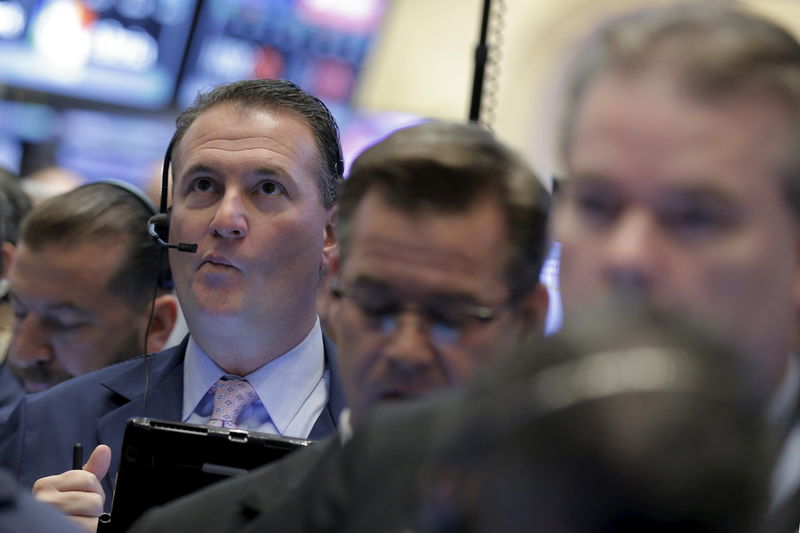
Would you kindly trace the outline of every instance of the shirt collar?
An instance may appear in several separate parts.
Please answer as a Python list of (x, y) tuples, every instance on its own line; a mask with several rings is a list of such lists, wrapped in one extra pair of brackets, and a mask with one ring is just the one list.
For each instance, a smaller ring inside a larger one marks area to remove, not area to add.
[(346, 407), (341, 410), (339, 417), (338, 433), (341, 445), (345, 444), (352, 438), (353, 430), (351, 423), (351, 413), (350, 408)]
[[(322, 378), (325, 370), (324, 344), (318, 316), (311, 331), (297, 346), (244, 377), (252, 384), (259, 398), (279, 432), (283, 434)], [(184, 364), (184, 388), (182, 414), (183, 420), (188, 420), (212, 385), (221, 377), (227, 374), (189, 337)]]

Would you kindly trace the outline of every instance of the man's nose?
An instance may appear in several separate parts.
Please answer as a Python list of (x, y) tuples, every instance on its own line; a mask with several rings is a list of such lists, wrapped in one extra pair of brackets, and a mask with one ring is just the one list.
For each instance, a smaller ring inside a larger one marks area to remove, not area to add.
[(213, 218), (209, 229), (213, 234), (228, 238), (242, 238), (248, 234), (248, 224), (245, 201), (239, 193), (233, 190), (228, 190), (221, 199)]
[(417, 313), (410, 311), (399, 312), (392, 320), (392, 324), (385, 324), (385, 333), (388, 337), (383, 352), (384, 358), (392, 365), (397, 368), (410, 373), (419, 371), (431, 365), (435, 356), (427, 326), (424, 321)]
[(612, 288), (622, 293), (645, 291), (658, 281), (659, 276), (665, 267), (667, 259), (664, 248), (664, 242), (657, 222), (653, 216), (644, 209), (634, 209), (622, 214), (610, 231), (604, 252), (606, 277)]
[(38, 318), (33, 315), (29, 314), (16, 323), (9, 346), (9, 359), (19, 367), (27, 367), (53, 360), (54, 354), (46, 332), (42, 327)]

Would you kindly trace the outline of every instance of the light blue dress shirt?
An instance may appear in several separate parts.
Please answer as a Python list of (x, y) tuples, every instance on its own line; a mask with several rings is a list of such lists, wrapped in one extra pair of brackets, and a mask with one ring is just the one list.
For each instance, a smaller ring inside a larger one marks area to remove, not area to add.
[[(306, 439), (327, 403), (330, 377), (325, 364), (324, 347), (320, 322), (318, 317), (309, 334), (296, 347), (244, 377), (252, 384), (258, 396), (257, 400), (243, 411), (236, 424), (239, 428)], [(183, 397), (182, 420), (186, 422), (205, 425), (209, 421), (213, 406), (213, 395), (207, 392), (220, 377), (227, 375), (190, 337), (186, 352), (183, 372), (184, 388)]]

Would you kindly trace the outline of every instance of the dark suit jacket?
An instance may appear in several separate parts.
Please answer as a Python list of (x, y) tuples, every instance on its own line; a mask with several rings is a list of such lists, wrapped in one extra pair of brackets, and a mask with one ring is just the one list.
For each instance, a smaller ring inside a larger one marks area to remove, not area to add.
[(249, 474), (217, 483), (207, 488), (177, 500), (167, 505), (155, 508), (144, 515), (129, 531), (133, 533), (172, 533), (178, 531), (212, 531), (219, 533), (238, 531), (263, 514), (277, 508), (310, 478), (314, 478), (315, 472), (333, 456), (340, 447), (337, 434), (324, 441), (292, 454), (280, 461), (260, 468)]
[[(148, 357), (140, 357), (69, 380), (43, 393), (27, 396), (19, 405), (3, 428), (3, 435), (10, 435), (0, 442), (0, 461), (24, 485), (31, 486), (39, 478), (64, 472), (72, 468), (72, 445), (79, 441), (89, 453), (100, 443), (110, 445), (114, 457), (109, 474), (101, 481), (106, 494), (105, 508), (111, 508), (112, 481), (116, 476), (125, 424), (129, 418), (139, 416), (180, 421), (182, 408), (184, 357), (188, 336), (180, 345)], [(324, 341), (326, 362), (330, 370), (329, 397), (327, 407), (320, 415), (309, 436), (310, 440), (319, 439), (335, 432), (339, 413), (344, 406), (344, 397), (336, 376), (335, 349), (326, 337)], [(149, 392), (145, 398), (143, 384), (149, 380)]]
[[(286, 491), (286, 496), (262, 508), (260, 514), (241, 528), (219, 530), (246, 533), (295, 533), (403, 531), (415, 523), (421, 487), (425, 484), (428, 465), (442, 454), (444, 446), (450, 443), (462, 419), (463, 406), (461, 392), (451, 392), (430, 398), (379, 408), (370, 419), (359, 425), (350, 441), (334, 450), (309, 473), (298, 487)], [(225, 498), (222, 494), (214, 501), (206, 500), (206, 505), (219, 505)], [(135, 531), (141, 533), (152, 531), (144, 528)]]
[(11, 371), (6, 359), (0, 366), (0, 423), (5, 422), (21, 399), (25, 396), (25, 391), (20, 383)]
[[(282, 500), (264, 510), (247, 525), (238, 530), (242, 533), (278, 532), (283, 533), (361, 533), (413, 531), (423, 518), (430, 492), (437, 490), (432, 481), (437, 479), (438, 466), (460, 448), (461, 439), (467, 438), (471, 447), (494, 434), (490, 426), (497, 418), (496, 404), (512, 406), (519, 396), (506, 397), (501, 391), (534, 372), (542, 363), (526, 351), (518, 357), (504, 359), (502, 366), (481, 371), (480, 379), (469, 388), (445, 390), (422, 398), (387, 404), (377, 408), (355, 430), (352, 439), (335, 451)], [(212, 503), (217, 505), (224, 496)]]
[(49, 506), (35, 501), (27, 491), (21, 490), (5, 472), (0, 472), (0, 533), (79, 533), (80, 530), (65, 517)]

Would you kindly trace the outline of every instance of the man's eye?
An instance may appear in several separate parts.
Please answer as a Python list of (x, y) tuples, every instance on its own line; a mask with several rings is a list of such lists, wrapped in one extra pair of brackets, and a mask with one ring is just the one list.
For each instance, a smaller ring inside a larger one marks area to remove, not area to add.
[(578, 191), (575, 196), (575, 202), (578, 210), (582, 216), (593, 222), (599, 223), (611, 221), (621, 211), (621, 202), (614, 195), (595, 191)]
[(280, 193), (280, 187), (275, 183), (271, 181), (265, 181), (260, 183), (259, 188), (259, 193), (266, 195), (275, 195)]
[(697, 208), (690, 207), (669, 213), (664, 217), (666, 225), (674, 232), (690, 234), (707, 233), (721, 229), (725, 226), (727, 217), (713, 209)]
[(200, 192), (211, 192), (214, 187), (214, 183), (212, 179), (206, 178), (199, 178), (193, 181), (192, 186), (193, 190)]
[(46, 326), (56, 331), (65, 331), (65, 332), (78, 330), (86, 324), (83, 322), (75, 322), (59, 320), (59, 319), (50, 318), (44, 320)]
[(359, 303), (359, 307), (366, 316), (373, 318), (381, 318), (393, 315), (398, 312), (398, 305), (390, 302), (363, 301)]
[(426, 312), (429, 320), (433, 323), (446, 328), (453, 328), (458, 329), (465, 325), (467, 319), (461, 314), (451, 311), (443, 309), (430, 308)]
[(712, 234), (722, 231), (735, 224), (737, 218), (736, 212), (720, 202), (697, 200), (699, 201), (683, 201), (667, 206), (663, 209), (660, 217), (664, 226), (670, 231), (685, 238), (698, 237)]

